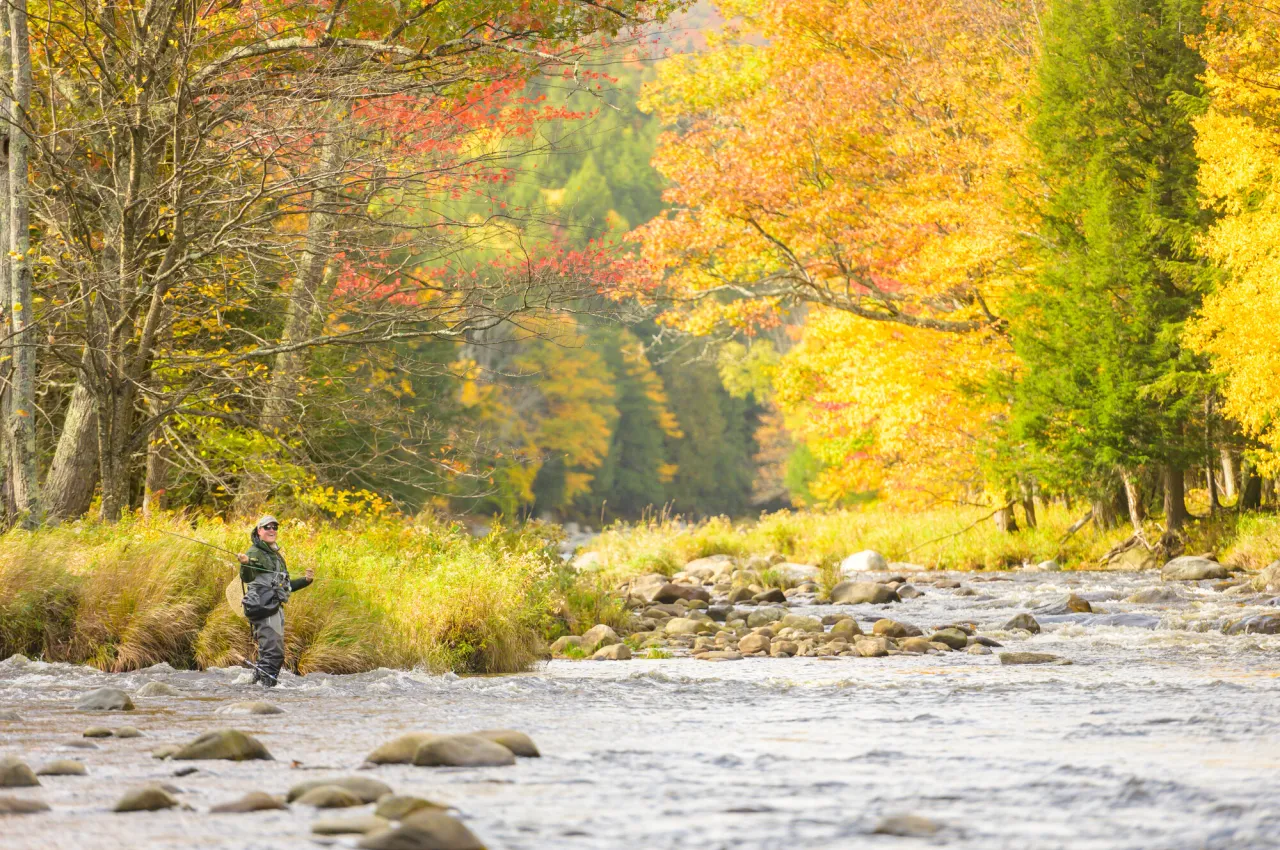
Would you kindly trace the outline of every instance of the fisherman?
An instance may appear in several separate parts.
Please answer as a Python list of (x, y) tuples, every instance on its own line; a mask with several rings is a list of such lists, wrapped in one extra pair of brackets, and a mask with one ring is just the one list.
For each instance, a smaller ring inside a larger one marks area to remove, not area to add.
[(274, 687), (284, 662), (284, 628), (283, 607), (291, 592), (310, 586), (314, 578), (314, 568), (308, 567), (303, 578), (290, 579), (285, 561), (277, 544), (279, 524), (275, 517), (267, 515), (259, 519), (250, 536), (253, 545), (243, 554), (239, 555), (241, 580), (245, 587), (244, 608), (258, 646), (258, 658), (253, 681), (268, 687)]

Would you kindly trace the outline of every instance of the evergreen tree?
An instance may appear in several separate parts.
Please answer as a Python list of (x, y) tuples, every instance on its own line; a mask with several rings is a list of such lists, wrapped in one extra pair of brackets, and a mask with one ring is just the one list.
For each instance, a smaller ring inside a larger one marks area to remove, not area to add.
[(675, 477), (668, 489), (668, 500), (677, 512), (686, 515), (742, 515), (748, 511), (753, 472), (750, 426), (754, 419), (747, 401), (730, 396), (724, 389), (712, 364), (672, 362), (663, 369), (672, 410), (680, 422), (683, 437), (672, 441), (670, 451), (677, 468)]
[(1194, 246), (1207, 221), (1196, 194), (1197, 165), (1190, 115), (1201, 96), (1202, 59), (1186, 42), (1204, 29), (1199, 0), (1053, 0), (1048, 19), (1031, 137), (1041, 156), (1046, 192), (1038, 241), (1039, 271), (1034, 283), (1009, 305), (1011, 337), (1023, 368), (1015, 389), (1011, 437), (1028, 442), (1033, 455), (1052, 459), (1041, 474), (1061, 482), (1085, 482), (1100, 494), (1113, 491), (1118, 477), (1132, 483), (1141, 468), (1158, 468), (1165, 478), (1167, 525), (1175, 530), (1185, 517), (1181, 473), (1203, 447), (1203, 435), (1192, 434), (1193, 418), (1202, 405), (1205, 365), (1180, 345), (1182, 325), (1199, 306), (1209, 278)]

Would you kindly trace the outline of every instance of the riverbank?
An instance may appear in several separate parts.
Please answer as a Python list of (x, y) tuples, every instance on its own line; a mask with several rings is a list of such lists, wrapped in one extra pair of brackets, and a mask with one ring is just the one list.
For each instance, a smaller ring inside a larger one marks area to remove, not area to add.
[[(555, 630), (562, 567), (554, 547), (556, 530), (535, 526), (514, 530), (498, 527), (485, 538), (473, 538), (461, 525), (429, 518), (348, 523), (341, 527), (285, 521), (281, 535), (284, 552), (294, 574), (314, 565), (319, 580), (293, 596), (287, 607), (287, 667), (298, 672), (352, 673), (384, 667), (479, 673), (524, 671), (543, 651), (545, 635)], [(130, 520), (112, 526), (87, 521), (31, 533), (14, 530), (0, 539), (0, 658), (18, 653), (48, 661), (91, 665), (105, 671), (124, 672), (164, 663), (180, 669), (232, 666), (253, 654), (248, 625), (225, 601), (225, 589), (237, 576), (234, 556), (173, 535), (183, 535), (236, 553), (248, 547), (247, 531), (215, 520), (186, 521), (173, 517), (156, 521)]]

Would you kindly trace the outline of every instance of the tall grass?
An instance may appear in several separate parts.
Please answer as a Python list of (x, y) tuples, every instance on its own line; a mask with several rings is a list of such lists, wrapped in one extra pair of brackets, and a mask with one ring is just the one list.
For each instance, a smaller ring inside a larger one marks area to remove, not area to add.
[[(525, 670), (542, 652), (544, 634), (557, 630), (560, 578), (548, 528), (500, 529), (482, 539), (472, 538), (461, 526), (437, 519), (356, 522), (342, 527), (293, 522), (282, 525), (281, 544), (293, 575), (315, 566), (318, 582), (294, 595), (285, 609), (287, 664), (298, 671), (352, 672), (386, 666), (483, 673)], [(133, 670), (161, 662), (184, 668), (229, 665), (253, 655), (248, 624), (225, 604), (224, 590), (238, 575), (233, 556), (170, 536), (179, 533), (236, 552), (248, 547), (247, 529), (212, 520), (188, 521), (173, 517), (156, 521), (130, 520), (111, 526), (87, 522), (32, 533), (13, 531), (0, 540), (0, 658), (16, 652), (116, 671)]]

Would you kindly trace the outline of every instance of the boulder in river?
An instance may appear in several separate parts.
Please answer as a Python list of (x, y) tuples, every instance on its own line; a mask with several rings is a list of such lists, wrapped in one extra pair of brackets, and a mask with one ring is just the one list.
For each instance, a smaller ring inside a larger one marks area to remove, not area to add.
[(83, 737), (90, 738), (106, 738), (111, 737), (115, 734), (112, 729), (104, 727), (89, 727), (82, 732)]
[(912, 654), (927, 654), (935, 649), (930, 641), (922, 637), (910, 637), (903, 640), (900, 645), (900, 649), (904, 652)]
[(941, 825), (931, 819), (916, 815), (908, 814), (889, 816), (879, 821), (873, 832), (877, 834), (905, 837), (916, 837), (923, 838), (933, 836), (941, 830)]
[(127, 726), (115, 730), (115, 737), (122, 739), (129, 739), (143, 737), (143, 733), (135, 727)]
[(60, 759), (47, 763), (36, 770), (36, 775), (41, 776), (83, 776), (87, 774), (85, 766), (78, 761), (66, 759)]
[(673, 617), (666, 622), (663, 630), (666, 635), (673, 636), (707, 634), (714, 631), (714, 627), (710, 622), (684, 617)]
[(154, 681), (148, 683), (139, 689), (134, 696), (141, 697), (181, 696), (181, 692), (177, 689), (163, 682)]
[(366, 757), (366, 761), (373, 764), (411, 764), (419, 747), (428, 741), (441, 736), (435, 733), (425, 732), (413, 732), (399, 737), (379, 747)]
[(311, 780), (291, 786), (286, 796), (287, 802), (301, 801), (302, 797), (314, 789), (327, 786), (334, 786), (344, 789), (353, 795), (362, 803), (372, 803), (384, 796), (391, 794), (393, 790), (389, 785), (373, 778), (361, 776), (346, 776)]
[(1007, 631), (1020, 630), (1024, 630), (1033, 634), (1037, 634), (1041, 632), (1041, 627), (1033, 615), (1024, 612), (1017, 615), (1012, 618), (1005, 623), (1002, 628)]
[(888, 655), (889, 645), (888, 639), (883, 637), (866, 637), (855, 640), (854, 649), (860, 657), (882, 657)]
[(596, 661), (617, 661), (630, 660), (632, 657), (631, 649), (625, 644), (619, 643), (600, 648), (591, 656), (591, 660)]
[(790, 640), (780, 639), (771, 640), (770, 651), (771, 657), (794, 657), (799, 651), (799, 643)]
[(875, 582), (842, 581), (833, 587), (830, 593), (830, 599), (833, 604), (887, 604), (901, 601), (896, 591), (886, 585)]
[(486, 850), (479, 839), (457, 819), (443, 812), (435, 811), (420, 811), (411, 815), (398, 827), (369, 834), (356, 845), (363, 850)]
[(1254, 589), (1262, 592), (1271, 591), (1280, 591), (1280, 559), (1268, 565), (1252, 578), (1251, 583)]
[(730, 604), (738, 604), (753, 601), (754, 592), (748, 587), (744, 586), (740, 586), (732, 589), (728, 595), (727, 600)]
[(242, 701), (229, 704), (216, 709), (215, 714), (232, 715), (276, 715), (285, 713), (284, 710), (273, 704), (263, 701)]
[(922, 591), (910, 584), (904, 584), (896, 588), (896, 592), (901, 600), (918, 598), (924, 595)]
[(920, 631), (914, 627), (888, 618), (884, 618), (877, 621), (873, 626), (873, 635), (894, 638), (903, 638), (921, 635)]
[(961, 630), (953, 627), (947, 627), (939, 630), (928, 638), (932, 642), (943, 643), (953, 650), (957, 650), (965, 648), (968, 644), (968, 636)]
[(873, 571), (883, 572), (889, 569), (888, 561), (883, 555), (873, 550), (865, 550), (848, 556), (840, 564), (841, 574), (848, 575), (854, 573)]
[(842, 637), (847, 639), (857, 636), (862, 635), (862, 630), (856, 621), (851, 618), (846, 618), (838, 621), (831, 627), (830, 633), (832, 637)]
[(151, 756), (156, 759), (168, 759), (183, 748), (179, 745), (168, 744), (170, 745), (164, 745), (152, 751)]
[(1067, 595), (1051, 602), (1039, 606), (1033, 609), (1033, 614), (1044, 616), (1058, 616), (1073, 613), (1091, 613), (1093, 609), (1089, 602), (1073, 593)]
[(36, 775), (26, 763), (12, 756), (0, 757), (0, 788), (35, 787), (41, 785)]
[(210, 813), (249, 813), (268, 810), (282, 810), (287, 808), (284, 802), (272, 795), (262, 791), (251, 791), (236, 800), (216, 805), (210, 808)]
[(175, 760), (202, 760), (215, 759), (236, 761), (255, 760), (272, 760), (273, 758), (262, 743), (251, 736), (237, 730), (229, 729), (222, 729), (204, 733), (172, 754), (171, 758)]
[(781, 620), (787, 613), (786, 609), (778, 607), (764, 607), (750, 613), (747, 617), (747, 627), (754, 629), (759, 628)]
[(508, 729), (492, 729), (476, 731), (470, 734), (492, 741), (505, 747), (518, 757), (533, 758), (540, 757), (540, 753), (534, 741), (525, 733)]
[(787, 596), (781, 589), (774, 587), (765, 590), (752, 596), (752, 601), (761, 604), (785, 603), (787, 600)]
[(620, 639), (615, 630), (604, 624), (598, 624), (582, 634), (581, 647), (585, 652), (591, 653), (602, 647), (620, 643)]
[(178, 800), (163, 788), (157, 785), (148, 785), (128, 791), (113, 807), (114, 812), (154, 811), (177, 807), (179, 804)]
[(558, 638), (551, 644), (550, 651), (553, 656), (560, 657), (566, 656), (570, 649), (582, 650), (582, 637), (574, 635), (566, 635)]
[(387, 795), (378, 800), (374, 815), (389, 820), (403, 820), (413, 813), (423, 810), (443, 811), (447, 807), (429, 800), (413, 796)]
[(738, 646), (740, 653), (747, 654), (768, 653), (770, 648), (770, 637), (763, 634), (749, 634), (741, 639)]
[(292, 802), (317, 808), (348, 808), (363, 805), (363, 801), (350, 791), (340, 786), (329, 784), (324, 784), (311, 788)]
[(717, 662), (738, 661), (743, 660), (744, 656), (740, 652), (729, 650), (712, 650), (695, 654), (695, 659), (712, 662)]
[(515, 764), (515, 757), (511, 751), (503, 746), (486, 739), (471, 735), (455, 735), (436, 738), (423, 744), (415, 753), (413, 764), (417, 766), (485, 767), (496, 766), (506, 766)]
[(712, 600), (710, 594), (703, 588), (690, 585), (678, 584), (669, 582), (660, 587), (654, 594), (651, 601), (662, 603), (673, 603), (679, 600), (700, 600), (708, 603)]
[(975, 643), (967, 647), (964, 651), (969, 654), (974, 655), (988, 655), (992, 654), (992, 650), (987, 646), (979, 643)]
[(5, 795), (0, 795), (0, 815), (15, 815), (40, 813), (50, 811), (50, 807), (42, 801)]
[(89, 692), (76, 701), (76, 709), (83, 711), (132, 711), (135, 707), (128, 694), (122, 690), (114, 688), (102, 688)]
[(1181, 556), (1170, 561), (1161, 569), (1161, 578), (1166, 581), (1193, 581), (1226, 579), (1229, 575), (1229, 571), (1223, 566), (1217, 562), (1206, 558), (1194, 556)]
[(388, 829), (390, 825), (390, 821), (384, 817), (366, 814), (347, 817), (333, 818), (323, 818), (315, 822), (311, 828), (312, 833), (319, 835), (346, 835), (359, 834), (364, 835)]
[(1246, 617), (1232, 623), (1226, 628), (1225, 633), (1229, 635), (1256, 634), (1274, 635), (1280, 633), (1280, 615), (1272, 614), (1262, 614)]
[(1071, 662), (1049, 653), (1029, 652), (1007, 652), (998, 654), (1001, 664), (1008, 665), (1064, 664), (1070, 664)]

